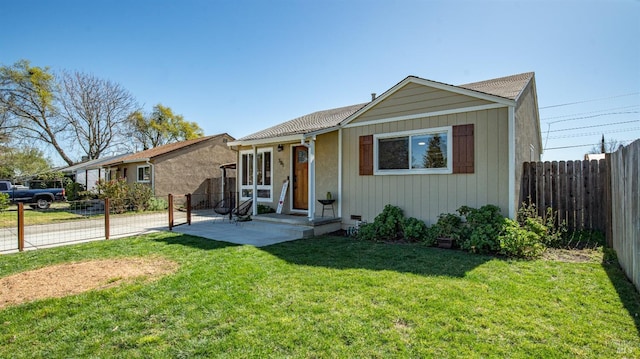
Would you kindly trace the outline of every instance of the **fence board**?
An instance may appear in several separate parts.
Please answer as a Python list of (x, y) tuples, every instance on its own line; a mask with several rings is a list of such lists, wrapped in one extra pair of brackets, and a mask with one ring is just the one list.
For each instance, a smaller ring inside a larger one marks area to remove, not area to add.
[(527, 187), (521, 189), (521, 193), (528, 193), (532, 203), (536, 205), (539, 214), (545, 218), (547, 208), (552, 208), (557, 215), (555, 223), (565, 223), (570, 230), (597, 230), (605, 232), (607, 223), (606, 219), (609, 207), (603, 207), (606, 202), (604, 189), (605, 179), (609, 176), (607, 160), (595, 161), (528, 162), (524, 166), (522, 183)]

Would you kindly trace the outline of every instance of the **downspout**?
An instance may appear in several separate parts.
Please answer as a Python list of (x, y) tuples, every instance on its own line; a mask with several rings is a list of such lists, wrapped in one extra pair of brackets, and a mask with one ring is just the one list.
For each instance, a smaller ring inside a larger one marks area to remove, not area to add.
[(342, 219), (342, 162), (342, 150), (343, 152), (342, 144), (342, 140), (343, 132), (342, 128), (339, 128), (338, 133), (338, 199), (337, 197), (338, 205), (338, 217)]
[(151, 160), (147, 159), (146, 162), (150, 167), (151, 171), (151, 187), (153, 195), (155, 196), (155, 170), (154, 165), (149, 161)]
[(258, 192), (257, 185), (257, 148), (254, 144), (253, 147), (253, 159), (252, 157), (253, 168), (252, 175), (253, 179), (252, 202), (252, 213), (255, 217), (257, 214), (257, 190)]
[(509, 106), (508, 109), (508, 169), (509, 176), (508, 181), (508, 198), (509, 202), (508, 207), (508, 214), (509, 218), (515, 219), (515, 184), (516, 180), (515, 176), (516, 172), (516, 158), (515, 154), (516, 150), (515, 141), (515, 106)]

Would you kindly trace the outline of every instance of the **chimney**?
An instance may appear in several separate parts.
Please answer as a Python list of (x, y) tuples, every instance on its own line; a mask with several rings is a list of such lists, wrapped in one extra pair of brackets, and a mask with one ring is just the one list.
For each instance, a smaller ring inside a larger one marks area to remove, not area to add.
[(376, 98), (376, 93), (371, 93), (371, 101), (374, 101)]

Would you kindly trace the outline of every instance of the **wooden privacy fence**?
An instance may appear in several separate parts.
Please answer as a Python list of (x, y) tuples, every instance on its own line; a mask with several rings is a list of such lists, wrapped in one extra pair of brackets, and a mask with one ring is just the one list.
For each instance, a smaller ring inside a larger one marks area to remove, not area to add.
[(546, 217), (546, 208), (552, 208), (557, 214), (557, 223), (565, 222), (569, 230), (598, 230), (606, 233), (608, 218), (609, 187), (609, 162), (605, 160), (593, 160), (589, 161), (524, 162), (521, 185), (521, 197), (524, 202), (536, 204), (540, 216)]
[(612, 239), (610, 244), (616, 252), (620, 265), (630, 280), (635, 284), (636, 288), (640, 291), (640, 162), (640, 139), (613, 153), (607, 155), (611, 165), (611, 200), (609, 204), (611, 208), (611, 214), (610, 231), (606, 235)]

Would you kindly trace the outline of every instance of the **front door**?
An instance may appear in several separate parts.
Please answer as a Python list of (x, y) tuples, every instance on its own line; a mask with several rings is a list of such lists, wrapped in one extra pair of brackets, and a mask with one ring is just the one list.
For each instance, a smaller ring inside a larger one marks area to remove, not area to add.
[(304, 146), (295, 146), (293, 153), (293, 208), (304, 210), (308, 209), (308, 149)]

